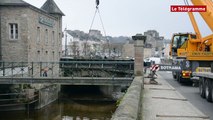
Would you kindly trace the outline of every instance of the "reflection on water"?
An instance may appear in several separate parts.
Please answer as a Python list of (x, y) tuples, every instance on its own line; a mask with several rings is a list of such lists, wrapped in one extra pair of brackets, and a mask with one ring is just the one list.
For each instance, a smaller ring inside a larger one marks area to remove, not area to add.
[(113, 102), (106, 102), (82, 101), (72, 101), (68, 99), (64, 99), (59, 101), (57, 101), (49, 105), (42, 109), (38, 110), (30, 111), (30, 114), (24, 111), (1, 112), (0, 113), (0, 120), (108, 120), (111, 118), (112, 114), (115, 110), (115, 103)]

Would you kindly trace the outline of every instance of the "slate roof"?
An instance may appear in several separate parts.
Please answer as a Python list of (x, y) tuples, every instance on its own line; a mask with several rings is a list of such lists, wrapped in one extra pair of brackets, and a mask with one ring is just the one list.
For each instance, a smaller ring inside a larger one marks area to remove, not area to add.
[(0, 5), (30, 5), (22, 0), (0, 0)]
[(59, 14), (63, 16), (64, 16), (64, 13), (61, 11), (53, 0), (47, 0), (41, 8), (42, 10), (46, 11), (51, 14)]

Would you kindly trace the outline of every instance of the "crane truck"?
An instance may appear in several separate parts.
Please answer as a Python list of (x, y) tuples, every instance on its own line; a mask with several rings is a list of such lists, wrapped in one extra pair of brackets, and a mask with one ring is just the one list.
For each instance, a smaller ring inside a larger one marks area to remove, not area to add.
[[(181, 68), (181, 70), (172, 72), (175, 79), (180, 82), (191, 80), (192, 77), (197, 77), (199, 82), (199, 89), (201, 97), (206, 98), (208, 102), (213, 102), (213, 34), (203, 37), (202, 36), (199, 29), (193, 13), (192, 12), (188, 12), (189, 17), (195, 32), (196, 33), (181, 33), (175, 34), (173, 35), (170, 47), (170, 51), (169, 53), (173, 60), (173, 64), (175, 65), (179, 65)], [(207, 8), (206, 12), (199, 12), (203, 19), (211, 30), (213, 33), (213, 4), (212, 0), (191, 0), (192, 4), (195, 5), (203, 5)], [(207, 70), (204, 72), (202, 71)], [(201, 71), (203, 72), (198, 72)]]

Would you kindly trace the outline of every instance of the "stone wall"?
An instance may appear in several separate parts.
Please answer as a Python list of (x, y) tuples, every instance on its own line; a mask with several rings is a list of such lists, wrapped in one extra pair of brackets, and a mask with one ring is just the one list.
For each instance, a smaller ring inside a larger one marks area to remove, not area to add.
[[(62, 50), (62, 28), (61, 17), (54, 17), (38, 9), (32, 7), (22, 6), (17, 7), (13, 6), (2, 6), (1, 9), (0, 15), (1, 34), (0, 41), (2, 57), (2, 61), (13, 62), (58, 62), (60, 58)], [(33, 67), (35, 74), (36, 75), (40, 76), (39, 71), (47, 68), (54, 67), (53, 71), (49, 71), (48, 74), (52, 74), (53, 73), (55, 77), (59, 76), (59, 65), (51, 65), (47, 63), (40, 65), (35, 63)], [(10, 39), (10, 24), (13, 23), (18, 24), (18, 39)], [(54, 24), (49, 25), (43, 24), (49, 21)], [(38, 68), (42, 66), (42, 69)], [(44, 23), (41, 22), (43, 19)], [(31, 65), (27, 67), (32, 67)]]
[[(2, 52), (2, 61), (11, 62), (58, 62), (60, 58), (62, 50), (62, 19), (60, 15), (54, 15), (56, 16), (51, 15), (44, 11), (30, 5), (25, 6), (5, 5), (7, 6), (1, 6), (0, 11), (0, 61)], [(38, 109), (50, 103), (58, 98), (59, 85), (39, 85), (32, 85), (32, 87), (36, 89), (40, 89), (40, 97)], [(45, 68), (52, 68), (54, 67), (53, 71), (49, 70), (46, 74), (54, 74), (54, 78), (59, 76), (59, 66), (57, 63), (56, 65), (45, 63), (47, 64), (42, 64), (42, 69), (40, 64), (34, 64), (33, 66), (29, 65), (29, 68), (33, 67), (33, 71), (39, 71), (34, 75), (40, 76), (39, 72)], [(18, 39), (10, 39), (10, 24), (18, 24)], [(42, 88), (41, 86), (46, 86)]]
[[(30, 61), (41, 62), (39, 61), (46, 62), (53, 62), (59, 61), (60, 55), (60, 54), (62, 51), (62, 31), (61, 31), (59, 23), (57, 19), (49, 15), (45, 14), (43, 14), (35, 10), (31, 9), (28, 10), (28, 15), (30, 19), (29, 21), (28, 19), (28, 33), (29, 43), (28, 48), (29, 46), (29, 50), (28, 54), (29, 54), (28, 60)], [(41, 23), (40, 24), (40, 19), (44, 19), (44, 20), (53, 22), (53, 26), (48, 26)], [(37, 33), (37, 31), (40, 31), (40, 34)]]
[(126, 93), (120, 103), (118, 107), (112, 117), (111, 120), (136, 120), (140, 117), (141, 111), (141, 103), (142, 95), (141, 97), (142, 85), (142, 81), (143, 77), (139, 76), (141, 77), (135, 77), (131, 85), (128, 89)]
[(51, 86), (47, 86), (39, 90), (39, 102), (37, 107), (35, 108), (39, 109), (53, 102), (58, 99), (58, 94), (60, 90), (60, 86), (58, 85), (49, 85)]
[[(3, 61), (7, 61), (16, 62), (20, 61), (29, 62), (39, 62), (41, 61), (46, 62), (59, 61), (60, 56), (62, 51), (62, 34), (61, 17), (54, 17), (38, 9), (32, 7), (22, 6), (17, 7), (13, 6), (2, 6), (1, 9), (0, 19), (1, 25), (1, 41), (2, 47)], [(12, 40), (14, 39), (10, 39), (10, 28), (9, 24), (12, 23), (18, 24), (18, 39)], [(45, 23), (49, 22), (54, 24), (51, 25), (47, 25), (42, 23), (41, 21), (45, 21), (43, 22)]]
[(123, 94), (122, 92), (123, 91), (121, 90), (126, 88), (126, 86), (100, 86), (100, 91), (105, 95), (111, 97), (113, 100), (117, 100), (121, 98)]
[[(123, 45), (122, 54), (122, 58), (127, 58), (128, 57), (130, 59), (135, 57), (134, 54), (134, 44), (125, 44)], [(147, 58), (152, 56), (152, 48), (144, 48), (144, 58)]]
[[(23, 61), (27, 61), (27, 53), (28, 51), (27, 46), (28, 42), (27, 37), (27, 17), (23, 15), (26, 13), (24, 12), (28, 9), (21, 7), (2, 7), (1, 10), (1, 37), (2, 47), (3, 61)], [(16, 40), (11, 40), (9, 34), (9, 23), (17, 23), (18, 25), (18, 39)]]

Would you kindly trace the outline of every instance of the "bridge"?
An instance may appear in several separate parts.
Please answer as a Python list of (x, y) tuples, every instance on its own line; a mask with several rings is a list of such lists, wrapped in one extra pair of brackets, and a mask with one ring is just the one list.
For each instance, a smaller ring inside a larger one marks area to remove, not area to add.
[(92, 60), (72, 59), (61, 59), (61, 62), (0, 62), (0, 84), (49, 84), (49, 83), (53, 84), (74, 85), (130, 85), (133, 79), (134, 65), (134, 61), (130, 60)]
[(93, 77), (57, 77), (53, 78), (49, 77), (41, 78), (28, 78), (12, 77), (14, 78), (8, 77), (3, 77), (5, 78), (0, 78), (0, 83), (3, 84), (53, 84), (70, 85), (111, 85), (120, 86), (124, 85), (129, 86), (131, 83), (133, 79), (133, 78), (128, 77), (128, 78), (117, 77), (115, 78), (111, 77), (113, 78)]
[[(120, 91), (123, 87), (128, 86), (132, 83), (133, 79), (134, 69), (134, 61), (128, 60), (93, 60), (71, 59), (61, 59), (61, 62), (0, 62), (0, 88), (6, 86), (9, 88), (0, 90), (0, 108), (10, 109), (14, 109), (14, 106), (20, 106), (22, 105), (33, 106), (38, 109), (54, 101), (58, 98), (58, 92), (65, 87), (72, 85), (78, 85), (82, 86), (89, 85), (94, 85), (99, 86), (99, 88), (104, 94), (111, 95), (113, 91)], [(10, 89), (10, 86), (19, 86), (16, 88)], [(16, 102), (23, 100), (28, 100), (23, 103)], [(9, 93), (5, 92), (11, 89)], [(36, 107), (34, 103), (38, 103)]]
[[(131, 119), (139, 119), (141, 116), (142, 93), (143, 83), (143, 50), (144, 44), (146, 37), (140, 34), (136, 34), (138, 35), (132, 37), (135, 42), (135, 61), (129, 60), (85, 60), (63, 59), (59, 62), (0, 62), (0, 84), (22, 84), (45, 83), (49, 84), (49, 86), (40, 87), (39, 85), (37, 89), (32, 88), (28, 88), (24, 90), (22, 85), (21, 88), (21, 92), (19, 89), (20, 94), (24, 94), (23, 98), (17, 96), (17, 91), (14, 93), (6, 93), (0, 94), (0, 98), (5, 95), (11, 98), (11, 95), (16, 95), (13, 97), (19, 97), (16, 99), (0, 99), (0, 101), (4, 101), (2, 106), (0, 102), (0, 107), (17, 106), (15, 105), (26, 104), (28, 111), (30, 106), (38, 109), (43, 107), (49, 104), (54, 101), (58, 98), (58, 94), (60, 87), (56, 84), (75, 85), (102, 85), (101, 91), (106, 94), (110, 95), (114, 92), (120, 91), (123, 84), (127, 85), (131, 84), (114, 114), (112, 117), (112, 120), (117, 120), (122, 118)], [(11, 104), (12, 101), (16, 102), (24, 99), (27, 101), (23, 103)], [(36, 105), (34, 104), (37, 100), (38, 102)], [(125, 111), (128, 109), (130, 111)], [(110, 85), (112, 86), (105, 86)], [(119, 85), (115, 86), (112, 85)]]

